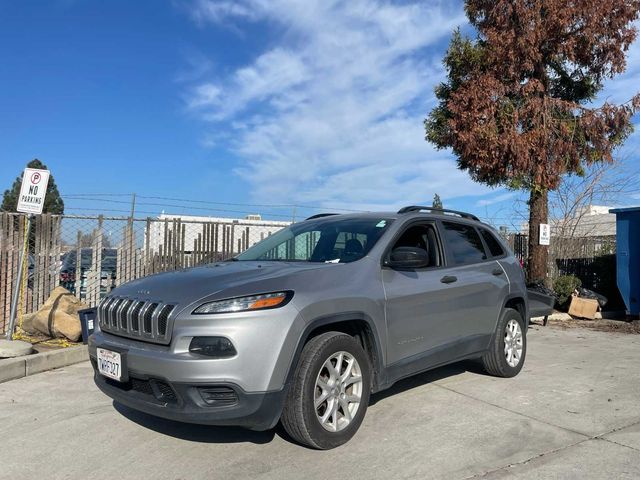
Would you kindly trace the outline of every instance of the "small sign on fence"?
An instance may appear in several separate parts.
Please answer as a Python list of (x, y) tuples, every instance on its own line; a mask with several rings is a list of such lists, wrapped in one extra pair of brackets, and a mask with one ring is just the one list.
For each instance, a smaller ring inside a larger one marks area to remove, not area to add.
[(41, 214), (44, 206), (44, 199), (46, 194), (50, 172), (46, 170), (41, 169), (25, 168), (23, 175), (21, 188), (18, 200), (17, 207), (18, 212), (33, 214)]
[(550, 245), (551, 230), (549, 224), (540, 224), (539, 227), (539, 245)]

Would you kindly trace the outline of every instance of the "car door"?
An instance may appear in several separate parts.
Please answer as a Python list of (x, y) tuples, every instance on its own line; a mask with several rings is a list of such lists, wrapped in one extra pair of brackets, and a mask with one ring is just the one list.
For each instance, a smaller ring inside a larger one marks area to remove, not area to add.
[(401, 246), (408, 246), (428, 249), (431, 264), (425, 268), (396, 270), (386, 266), (382, 266), (382, 278), (385, 294), (385, 308), (387, 327), (387, 364), (409, 363), (445, 342), (450, 335), (450, 324), (456, 320), (455, 313), (456, 298), (450, 286), (442, 281), (444, 274), (444, 258), (435, 222), (421, 221), (409, 223), (391, 243), (385, 254), (385, 258), (392, 249)]
[(450, 315), (446, 333), (443, 336), (445, 342), (453, 346), (460, 356), (484, 349), (488, 346), (504, 302), (509, 293), (509, 281), (503, 269), (485, 245), (478, 230), (473, 224), (454, 221), (444, 220), (438, 222), (446, 254), (447, 262), (446, 276), (450, 277), (448, 293), (455, 298), (455, 305)]

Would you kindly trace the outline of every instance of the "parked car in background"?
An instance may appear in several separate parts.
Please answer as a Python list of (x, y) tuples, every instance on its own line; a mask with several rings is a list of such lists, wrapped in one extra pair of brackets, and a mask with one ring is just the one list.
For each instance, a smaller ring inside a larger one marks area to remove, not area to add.
[[(115, 287), (117, 260), (117, 250), (112, 248), (103, 248), (101, 254), (100, 287), (101, 296), (103, 296)], [(76, 284), (77, 264), (77, 250), (72, 250), (62, 255), (60, 273), (60, 284), (75, 295)], [(92, 266), (92, 262), (93, 248), (82, 248), (81, 253), (80, 276), (80, 298), (83, 299), (86, 297), (88, 274)]]
[(412, 206), (393, 213), (324, 214), (290, 225), (228, 261), (149, 276), (118, 287), (98, 305), (98, 328), (88, 340), (96, 385), (117, 402), (153, 415), (186, 422), (222, 425), (240, 425), (259, 430), (271, 429), (279, 420), (294, 440), (314, 448), (329, 449), (349, 441), (363, 421), (371, 393), (387, 389), (398, 380), (435, 367), (465, 359), (479, 358), (487, 372), (500, 378), (517, 376), (525, 362), (528, 302), (523, 269), (496, 231), (468, 213)]

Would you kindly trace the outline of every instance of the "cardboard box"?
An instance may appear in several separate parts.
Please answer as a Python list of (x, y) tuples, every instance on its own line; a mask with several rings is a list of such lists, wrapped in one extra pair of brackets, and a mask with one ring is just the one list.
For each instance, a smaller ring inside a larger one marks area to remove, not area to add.
[(584, 318), (593, 320), (595, 319), (595, 315), (599, 308), (598, 300), (593, 299), (581, 298), (573, 295), (568, 312), (571, 316), (579, 318)]

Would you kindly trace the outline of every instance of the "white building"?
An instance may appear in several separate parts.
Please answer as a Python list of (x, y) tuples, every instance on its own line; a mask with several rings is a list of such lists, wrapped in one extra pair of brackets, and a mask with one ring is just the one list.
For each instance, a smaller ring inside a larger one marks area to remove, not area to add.
[[(580, 210), (572, 217), (560, 219), (550, 219), (552, 237), (565, 237), (576, 238), (616, 236), (616, 218), (615, 214), (610, 214), (609, 210), (614, 207), (605, 206), (589, 205)], [(528, 222), (521, 223), (520, 233), (524, 234), (528, 234), (529, 228)]]
[(614, 207), (605, 206), (589, 205), (580, 210), (571, 218), (559, 220), (552, 222), (553, 233), (557, 235), (571, 237), (595, 237), (616, 236), (616, 218), (615, 214), (610, 214), (609, 210)]

